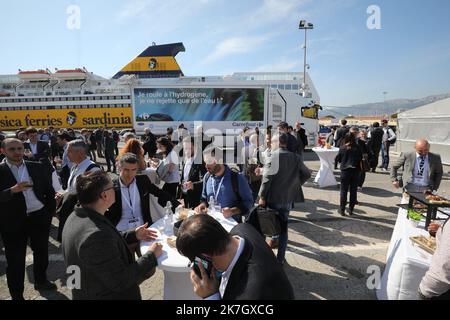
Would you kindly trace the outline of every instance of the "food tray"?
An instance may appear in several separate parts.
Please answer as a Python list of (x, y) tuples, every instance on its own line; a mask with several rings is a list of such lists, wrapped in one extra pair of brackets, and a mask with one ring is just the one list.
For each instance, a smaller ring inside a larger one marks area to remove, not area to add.
[(413, 236), (415, 237), (410, 237), (411, 241), (418, 246), (427, 252), (433, 255), (436, 249), (436, 243), (435, 238), (431, 237), (427, 238), (423, 236)]

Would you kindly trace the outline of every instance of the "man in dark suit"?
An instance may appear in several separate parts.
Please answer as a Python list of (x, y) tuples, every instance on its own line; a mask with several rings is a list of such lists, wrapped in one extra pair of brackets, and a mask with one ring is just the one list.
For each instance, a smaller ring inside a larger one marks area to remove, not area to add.
[[(280, 221), (281, 231), (279, 237), (279, 247), (277, 255), (277, 259), (280, 264), (284, 264), (285, 260), (285, 252), (287, 247), (288, 237), (288, 219), (290, 210), (293, 202), (304, 202), (304, 195), (301, 187), (311, 176), (310, 172), (301, 159), (297, 154), (287, 150), (288, 134), (283, 134), (279, 136), (275, 135), (272, 139), (272, 145), (273, 151), (265, 168), (259, 193), (259, 205), (268, 207), (277, 211)], [(277, 143), (279, 148), (275, 150)]]
[[(342, 119), (341, 122), (341, 127), (336, 130), (334, 138), (334, 145), (336, 148), (340, 148), (341, 142), (346, 135), (349, 131), (350, 128), (347, 125), (347, 121), (346, 119)], [(337, 156), (336, 155), (335, 162), (335, 170), (336, 170), (339, 163)]]
[(50, 177), (41, 163), (25, 161), (23, 159), (24, 149), (23, 144), (20, 140), (13, 138), (7, 138), (2, 143), (2, 148), (6, 158), (0, 165), (0, 233), (3, 240), (7, 262), (7, 281), (12, 300), (23, 300), (26, 251), (28, 239), (33, 251), (33, 267), (36, 290), (55, 290), (57, 286), (47, 280), (46, 272), (48, 265), (48, 242), (51, 220), (55, 210), (55, 194)]
[(230, 300), (289, 300), (294, 299), (293, 289), (281, 265), (278, 264), (273, 253), (267, 245), (264, 240), (254, 227), (246, 223), (238, 224), (228, 233), (217, 220), (206, 214), (200, 214), (189, 217), (180, 227), (176, 243), (178, 251), (192, 261), (198, 257), (204, 260), (208, 259), (213, 266), (210, 276), (208, 276), (202, 263), (198, 264), (202, 279), (192, 269), (191, 278), (195, 293), (202, 298)]
[(78, 266), (80, 273), (80, 287), (72, 289), (72, 296), (74, 300), (116, 299), (125, 300), (137, 300), (141, 299), (139, 284), (154, 274), (157, 263), (157, 258), (162, 254), (162, 246), (158, 243), (153, 243), (145, 254), (136, 261), (134, 256), (128, 248), (127, 244), (141, 240), (151, 241), (156, 238), (156, 232), (150, 230), (144, 225), (121, 234), (117, 231), (115, 227), (104, 215), (107, 210), (115, 201), (114, 185), (106, 172), (99, 171), (82, 174), (76, 181), (76, 189), (81, 206), (75, 208), (74, 212), (70, 215), (63, 233), (62, 247), (64, 259), (67, 266)]
[(198, 143), (198, 148), (195, 147), (195, 141), (193, 137), (186, 137), (183, 142), (184, 164), (183, 166), (180, 187), (181, 191), (181, 196), (184, 201), (184, 207), (193, 209), (199, 205), (200, 203), (203, 186), (203, 178), (206, 173), (206, 168), (204, 162), (202, 161), (201, 142)]
[(287, 134), (288, 139), (287, 146), (287, 150), (291, 152), (296, 153), (298, 149), (298, 142), (296, 138), (291, 134), (289, 134), (288, 129), (289, 125), (285, 122), (280, 122), (278, 125), (278, 130), (279, 134)]
[(48, 142), (44, 141), (38, 141), (38, 130), (32, 127), (28, 127), (26, 131), (27, 137), (29, 141), (24, 143), (24, 147), (26, 151), (24, 155), (26, 160), (33, 161), (39, 161), (42, 159), (49, 159), (50, 149)]
[(300, 122), (297, 122), (296, 125), (295, 133), (296, 135), (298, 145), (297, 149), (297, 153), (303, 160), (303, 153), (306, 147), (307, 145), (308, 147), (308, 140), (305, 129), (302, 128)]
[(153, 222), (150, 211), (149, 200), (150, 193), (158, 198), (158, 203), (164, 208), (169, 200), (172, 202), (173, 211), (180, 203), (174, 199), (167, 193), (160, 189), (151, 182), (147, 175), (137, 175), (138, 167), (138, 158), (133, 153), (125, 153), (120, 159), (120, 175), (118, 179), (113, 180), (116, 201), (105, 214), (105, 215), (119, 231), (125, 231), (146, 223), (150, 226)]
[(375, 172), (378, 165), (379, 157), (383, 141), (383, 137), (384, 133), (383, 130), (378, 122), (374, 122), (372, 126), (372, 129), (368, 131), (369, 144), (368, 144), (372, 154), (372, 157), (370, 163), (371, 167), (371, 171), (374, 173)]

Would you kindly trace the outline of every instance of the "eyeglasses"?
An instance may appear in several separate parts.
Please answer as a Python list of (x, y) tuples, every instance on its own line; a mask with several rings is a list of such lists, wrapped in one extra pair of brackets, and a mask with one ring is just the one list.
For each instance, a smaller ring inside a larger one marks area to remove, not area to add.
[(103, 192), (105, 192), (111, 189), (114, 189), (114, 186), (111, 186), (111, 187), (104, 189)]

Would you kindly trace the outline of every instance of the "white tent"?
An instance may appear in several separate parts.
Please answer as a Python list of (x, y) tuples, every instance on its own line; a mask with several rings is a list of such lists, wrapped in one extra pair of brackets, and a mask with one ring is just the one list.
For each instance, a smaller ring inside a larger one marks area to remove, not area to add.
[(421, 138), (425, 138), (431, 143), (431, 152), (437, 153), (441, 155), (443, 163), (450, 164), (450, 98), (448, 98), (417, 108), (398, 114), (398, 128), (397, 151), (403, 152), (412, 151), (416, 140)]

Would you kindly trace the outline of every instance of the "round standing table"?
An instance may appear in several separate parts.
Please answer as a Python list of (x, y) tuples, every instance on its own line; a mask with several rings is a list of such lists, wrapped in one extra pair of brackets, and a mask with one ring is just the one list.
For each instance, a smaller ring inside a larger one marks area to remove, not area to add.
[(333, 165), (335, 157), (338, 155), (339, 149), (334, 147), (330, 149), (316, 147), (312, 149), (318, 156), (320, 160), (320, 169), (314, 181), (314, 182), (318, 184), (320, 188), (331, 186), (335, 186), (338, 184), (334, 176), (333, 169), (334, 165)]
[[(158, 229), (158, 238), (150, 242), (146, 241), (141, 241), (140, 247), (141, 253), (147, 252), (150, 244), (157, 241), (163, 244), (163, 252), (158, 259), (158, 266), (164, 273), (164, 300), (199, 300), (199, 298), (193, 291), (193, 287), (190, 278), (190, 271), (191, 271), (189, 259), (179, 254), (176, 248), (169, 246), (166, 238), (173, 235), (173, 230), (168, 234), (161, 235)], [(229, 232), (237, 223), (236, 221), (231, 218), (225, 219), (221, 213), (212, 212), (210, 215), (220, 222), (223, 227)], [(163, 225), (163, 219), (159, 219), (149, 227), (153, 229), (157, 229)]]

